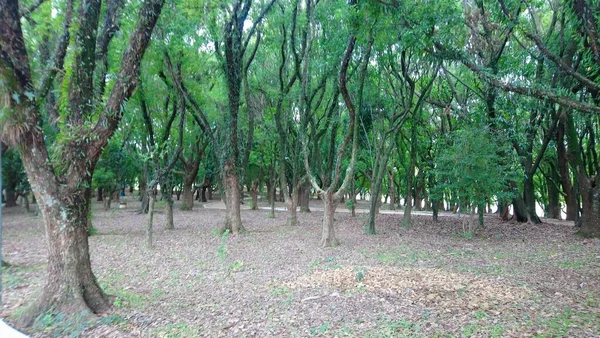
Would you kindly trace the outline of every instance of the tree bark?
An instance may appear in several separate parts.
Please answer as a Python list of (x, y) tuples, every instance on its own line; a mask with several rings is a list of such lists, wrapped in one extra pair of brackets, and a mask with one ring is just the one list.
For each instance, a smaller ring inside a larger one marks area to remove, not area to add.
[(168, 230), (174, 230), (173, 208), (173, 200), (172, 198), (168, 198), (166, 199), (165, 208), (165, 212), (166, 222), (165, 229)]
[(5, 203), (5, 207), (13, 207), (17, 206), (17, 196), (16, 191), (12, 188), (7, 188), (9, 189), (5, 189), (5, 198), (6, 196)]
[[(154, 209), (156, 197), (153, 193), (152, 196), (148, 196), (147, 195), (146, 200), (148, 200), (148, 218), (146, 230), (147, 239), (146, 243), (147, 247), (151, 249), (153, 246), (153, 223), (154, 213), (155, 207)], [(149, 192), (148, 195), (150, 195)]]
[(555, 183), (560, 179), (553, 169), (550, 169), (551, 173), (548, 175), (553, 175), (555, 180), (553, 181), (550, 177), (546, 177), (547, 192), (548, 198), (548, 217), (555, 219), (561, 219), (561, 211), (559, 197), (560, 192), (558, 188)]
[(300, 212), (303, 213), (303, 212), (310, 213), (311, 211), (309, 206), (310, 202), (310, 197), (311, 185), (309, 181), (307, 180), (301, 185), (301, 189), (300, 196), (301, 196), (299, 204), (300, 206)]
[(565, 195), (566, 211), (566, 220), (576, 221), (578, 217), (578, 210), (577, 195), (571, 180), (569, 168), (568, 166), (569, 162), (565, 145), (565, 123), (564, 118), (560, 118), (557, 130), (557, 163), (560, 177), (560, 181)]
[(184, 182), (183, 187), (182, 185), (183, 195), (183, 203), (181, 209), (184, 210), (191, 210), (193, 209), (194, 197), (194, 192), (192, 188), (193, 183), (189, 184), (187, 183), (189, 182)]
[(103, 189), (99, 187), (97, 189), (97, 201), (103, 201)]
[(94, 313), (101, 313), (107, 311), (111, 305), (109, 299), (100, 288), (92, 271), (89, 254), (88, 233), (87, 224), (88, 204), (81, 199), (81, 203), (68, 204), (57, 196), (51, 194), (36, 192), (43, 218), (47, 229), (46, 233), (48, 237), (48, 255), (47, 276), (41, 294), (28, 310), (19, 319), (19, 325), (30, 326), (41, 312), (53, 307), (55, 311), (70, 313), (78, 313), (90, 310)]
[(240, 201), (239, 186), (238, 177), (234, 170), (233, 164), (228, 163), (224, 167), (224, 180), (225, 190), (226, 212), (226, 218), (224, 226), (220, 229), (223, 234), (226, 230), (235, 235), (245, 231), (241, 222)]
[(406, 204), (402, 221), (402, 225), (406, 226), (410, 226), (412, 223), (411, 219), (412, 205), (412, 197), (413, 183), (416, 164), (417, 140), (417, 133), (416, 122), (414, 119), (411, 128), (411, 134), (410, 157), (410, 162), (407, 174), (407, 190), (405, 202)]
[(334, 216), (337, 203), (334, 198), (334, 191), (326, 191), (323, 195), (324, 208), (324, 212), (322, 228), (322, 232), (321, 245), (324, 247), (333, 247), (339, 245), (339, 243), (335, 236), (334, 225)]

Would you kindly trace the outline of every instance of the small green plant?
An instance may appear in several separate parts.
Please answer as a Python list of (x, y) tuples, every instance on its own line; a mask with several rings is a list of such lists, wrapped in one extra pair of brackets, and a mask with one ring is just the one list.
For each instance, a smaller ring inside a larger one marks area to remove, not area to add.
[(221, 238), (221, 242), (218, 248), (217, 249), (217, 254), (220, 259), (224, 262), (226, 258), (226, 254), (227, 238), (229, 234), (230, 233), (228, 229), (222, 233)]
[(347, 209), (350, 210), (354, 209), (355, 207), (355, 203), (353, 199), (348, 199), (345, 204), (346, 204)]
[(242, 271), (244, 268), (244, 262), (236, 260), (235, 262), (230, 265), (230, 270), (231, 270), (235, 272)]
[(327, 331), (329, 327), (329, 323), (325, 323), (317, 327), (311, 328), (310, 327), (311, 336), (324, 335)]
[(362, 282), (367, 274), (367, 270), (365, 268), (361, 267), (355, 267), (354, 270), (355, 274), (356, 272), (355, 279), (358, 282)]
[(461, 237), (465, 239), (472, 240), (474, 236), (472, 232), (467, 231), (462, 233), (461, 232), (460, 237)]

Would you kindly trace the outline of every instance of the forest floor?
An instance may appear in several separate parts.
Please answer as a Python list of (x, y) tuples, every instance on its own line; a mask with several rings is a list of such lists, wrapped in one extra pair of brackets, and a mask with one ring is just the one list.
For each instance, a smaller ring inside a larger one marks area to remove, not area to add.
[[(135, 212), (139, 202), (127, 196), (128, 208), (104, 211), (99, 203), (94, 205), (93, 222), (99, 233), (90, 238), (92, 265), (100, 283), (109, 294), (115, 295), (114, 310), (96, 322), (77, 323), (59, 316), (42, 316), (30, 334), (35, 337), (71, 336), (98, 337), (397, 337), (405, 336), (422, 337), (564, 336), (600, 337), (600, 240), (584, 239), (575, 235), (576, 229), (564, 221), (534, 225), (501, 222), (493, 215), (486, 216), (486, 227), (471, 234), (463, 234), (463, 218), (443, 214), (437, 223), (425, 215), (414, 215), (412, 227), (398, 227), (402, 217), (397, 214), (380, 214), (377, 221), (377, 235), (367, 236), (361, 231), (367, 214), (336, 213), (336, 234), (342, 245), (334, 248), (319, 247), (322, 215), (315, 200), (312, 213), (299, 213), (300, 226), (285, 226), (286, 213), (280, 211), (271, 219), (266, 211), (242, 210), (242, 218), (247, 232), (239, 236), (217, 236), (216, 229), (224, 219), (224, 210), (195, 206), (194, 211), (175, 211), (175, 231), (164, 230), (164, 213), (155, 216), (154, 250), (145, 247), (145, 216)], [(14, 266), (3, 269), (3, 307), (0, 315), (11, 324), (40, 290), (45, 272), (46, 245), (41, 217), (18, 208), (5, 208), (3, 217), (4, 259)]]

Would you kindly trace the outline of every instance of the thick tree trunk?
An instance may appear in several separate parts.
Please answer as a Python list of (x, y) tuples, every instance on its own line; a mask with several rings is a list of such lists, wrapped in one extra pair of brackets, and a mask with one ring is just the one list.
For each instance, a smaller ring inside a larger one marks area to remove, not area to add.
[(181, 207), (181, 210), (191, 210), (193, 209), (194, 199), (194, 192), (192, 188), (193, 182), (192, 183), (184, 182), (183, 187), (182, 185), (183, 195), (183, 203)]
[(91, 268), (89, 253), (87, 224), (88, 204), (85, 200), (84, 193), (80, 193), (77, 203), (68, 206), (61, 198), (46, 193), (42, 194), (36, 193), (40, 205), (40, 209), (45, 222), (48, 242), (48, 260), (46, 280), (40, 296), (36, 301), (19, 319), (19, 326), (30, 326), (39, 315), (49, 309), (60, 312), (71, 313), (79, 313), (90, 310), (94, 313), (106, 312), (110, 306), (110, 302), (97, 283)]
[(298, 185), (294, 185), (291, 195), (286, 202), (287, 210), (288, 208), (288, 217), (287, 224), (290, 226), (295, 226), (298, 224), (297, 217), (298, 195), (298, 191), (297, 189)]
[(518, 222), (531, 222), (531, 219), (527, 209), (527, 207), (523, 199), (519, 196), (518, 196), (513, 199), (513, 208), (515, 217)]
[(224, 176), (226, 211), (226, 218), (224, 226), (221, 229), (221, 234), (228, 230), (233, 234), (238, 234), (245, 231), (241, 222), (240, 201), (240, 195), (238, 177), (231, 164), (226, 164), (224, 168), (225, 173)]
[(594, 185), (596, 182), (590, 182), (592, 183), (587, 185), (586, 190), (582, 189), (582, 200), (583, 208), (581, 220), (581, 227), (578, 233), (586, 237), (600, 237), (600, 185)]
[(524, 200), (526, 208), (528, 215), (528, 220), (533, 223), (537, 224), (542, 223), (536, 211), (536, 207), (535, 188), (533, 180), (533, 174), (530, 175), (526, 174), (527, 176), (524, 180), (523, 185), (524, 183)]
[(323, 195), (324, 208), (324, 212), (322, 228), (322, 232), (321, 245), (324, 247), (330, 247), (337, 246), (339, 243), (335, 236), (334, 225), (334, 216), (337, 203), (333, 198), (334, 194), (332, 191), (326, 191)]
[(14, 189), (12, 188), (7, 188), (5, 191), (5, 198), (6, 196), (5, 203), (5, 207), (13, 207), (17, 206), (17, 195)]
[(310, 197), (311, 185), (309, 181), (305, 181), (301, 186), (301, 196), (299, 204), (300, 204), (300, 212), (305, 212), (310, 213), (311, 211), (309, 205), (310, 201)]

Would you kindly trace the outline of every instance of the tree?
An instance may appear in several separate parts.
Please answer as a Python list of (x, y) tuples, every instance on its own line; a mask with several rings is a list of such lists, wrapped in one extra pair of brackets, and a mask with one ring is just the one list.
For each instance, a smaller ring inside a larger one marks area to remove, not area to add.
[[(105, 50), (96, 46), (96, 41), (111, 41), (115, 31), (98, 26), (102, 3), (98, 0), (85, 0), (81, 4), (75, 27), (74, 48), (68, 49), (74, 1), (67, 0), (63, 5), (65, 39), (59, 39), (56, 51), (40, 83), (36, 86), (32, 72), (33, 68), (24, 37), (18, 1), (0, 0), (0, 75), (9, 97), (3, 136), (7, 142), (17, 146), (44, 219), (49, 248), (47, 275), (41, 294), (20, 319), (21, 325), (31, 325), (40, 313), (51, 310), (60, 311), (71, 314), (83, 311), (98, 313), (109, 309), (110, 301), (98, 284), (91, 268), (87, 232), (88, 202), (91, 196), (92, 174), (102, 150), (116, 129), (123, 114), (122, 106), (135, 89), (140, 63), (165, 0), (147, 0), (143, 2), (136, 25), (130, 32), (129, 42), (123, 52), (120, 65), (104, 96), (94, 86), (94, 75), (102, 75), (109, 70), (96, 68), (96, 56), (105, 56)], [(54, 147), (51, 153), (43, 130), (42, 105), (58, 71), (63, 68), (65, 56), (69, 51), (74, 54), (69, 66), (73, 71), (62, 80), (67, 82), (68, 93), (61, 94), (68, 103), (64, 112), (67, 123), (62, 124)], [(35, 29), (26, 25), (25, 29)]]

